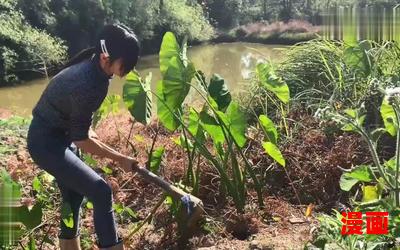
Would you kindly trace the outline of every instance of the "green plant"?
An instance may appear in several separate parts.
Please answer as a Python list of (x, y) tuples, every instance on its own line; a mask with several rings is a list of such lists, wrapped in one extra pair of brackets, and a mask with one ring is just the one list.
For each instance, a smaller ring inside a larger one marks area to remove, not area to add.
[[(231, 197), (238, 211), (243, 211), (245, 205), (248, 179), (250, 176), (258, 195), (259, 206), (263, 206), (262, 188), (251, 164), (243, 152), (246, 141), (247, 117), (236, 102), (232, 98), (223, 78), (215, 74), (208, 82), (202, 72), (197, 70), (187, 57), (187, 46), (185, 40), (181, 47), (172, 33), (168, 32), (164, 36), (160, 51), (160, 69), (162, 76), (162, 80), (158, 82), (157, 91), (152, 91), (144, 85), (149, 85), (148, 80), (142, 81), (136, 72), (131, 72), (124, 87), (124, 100), (134, 118), (143, 117), (143, 113), (150, 109), (148, 100), (151, 98), (140, 98), (140, 96), (148, 96), (150, 91), (157, 99), (157, 110), (158, 118), (165, 128), (171, 131), (180, 131), (181, 135), (176, 142), (185, 150), (188, 160), (184, 184), (190, 186), (195, 194), (198, 190), (200, 170), (196, 164), (202, 158), (206, 159), (218, 172), (221, 179), (221, 192)], [(287, 86), (274, 76), (263, 71), (260, 65), (260, 77), (268, 80), (266, 88), (281, 100), (287, 101), (288, 97)], [(203, 104), (198, 108), (194, 107), (188, 108), (183, 104), (191, 88), (203, 99)], [(207, 142), (212, 142), (213, 151), (207, 146)], [(141, 100), (140, 105), (137, 100)]]
[[(331, 119), (342, 125), (342, 130), (359, 133), (368, 146), (370, 152), (373, 160), (372, 164), (356, 166), (351, 169), (344, 172), (340, 180), (340, 186), (343, 191), (349, 192), (355, 190), (354, 198), (350, 199), (355, 211), (382, 211), (389, 212), (389, 235), (381, 235), (343, 236), (345, 237), (333, 236), (334, 233), (339, 233), (339, 230), (329, 231), (324, 225), (335, 225), (336, 228), (340, 226), (340, 215), (337, 215), (337, 219), (327, 216), (320, 217), (322, 223), (321, 232), (318, 239), (324, 244), (328, 242), (333, 242), (345, 249), (357, 249), (360, 245), (365, 249), (379, 249), (378, 247), (386, 246), (390, 241), (394, 239), (399, 232), (400, 196), (399, 184), (400, 162), (400, 131), (398, 125), (400, 122), (400, 104), (397, 90), (384, 91), (386, 97), (383, 101), (380, 109), (381, 115), (384, 121), (384, 127), (376, 128), (368, 131), (365, 127), (365, 120), (366, 116), (365, 111), (362, 107), (356, 110), (352, 109), (345, 110), (344, 114), (332, 111), (328, 108), (322, 113), (325, 118)], [(380, 139), (384, 132), (396, 137), (396, 149), (395, 156), (391, 159), (387, 161), (382, 161), (377, 146)]]
[[(238, 209), (242, 210), (244, 206), (244, 180), (242, 170), (239, 169), (238, 161), (236, 157), (236, 153), (233, 149), (234, 145), (239, 146), (239, 150), (243, 146), (246, 140), (244, 136), (245, 128), (245, 119), (240, 113), (236, 104), (232, 103), (229, 104), (229, 94), (223, 80), (219, 77), (215, 76), (209, 84), (206, 83), (200, 72), (196, 72), (194, 66), (188, 59), (186, 55), (186, 46), (185, 41), (182, 48), (178, 45), (175, 36), (171, 33), (167, 33), (164, 37), (160, 52), (160, 68), (163, 78), (158, 84), (157, 93), (152, 92), (158, 99), (157, 110), (160, 121), (170, 132), (180, 128), (182, 135), (181, 145), (185, 148), (189, 160), (186, 178), (186, 182), (196, 189), (198, 189), (198, 175), (200, 171), (194, 171), (194, 160), (196, 154), (200, 154), (207, 159), (212, 162), (219, 172), (222, 178), (222, 182), (227, 189), (229, 194), (233, 197)], [(200, 113), (195, 108), (191, 108), (188, 116), (184, 115), (183, 104), (186, 97), (192, 86), (204, 99), (206, 103)], [(205, 132), (208, 132), (218, 152), (218, 158), (214, 157), (206, 146), (204, 146)], [(233, 158), (232, 162), (234, 177), (231, 181), (228, 176), (228, 160)], [(200, 86), (205, 87), (203, 91), (190, 84), (196, 73)], [(229, 153), (225, 152), (223, 146), (226, 139)], [(137, 79), (139, 82), (141, 78), (133, 77), (127, 79)], [(226, 109), (226, 113), (222, 112), (219, 108)], [(212, 97), (207, 91), (212, 91)], [(131, 112), (134, 118), (137, 114)], [(128, 92), (128, 87), (123, 89)], [(236, 119), (237, 123), (231, 123)]]
[(91, 249), (93, 246), (93, 242), (91, 238), (90, 232), (85, 228), (81, 228), (80, 231), (80, 235), (81, 245), (82, 249)]
[(134, 211), (129, 207), (121, 203), (115, 203), (114, 205), (113, 203), (113, 208), (121, 223), (132, 222), (133, 222), (137, 221), (138, 217), (137, 213)]
[(378, 83), (382, 89), (399, 78), (398, 72), (393, 70), (399, 63), (398, 55), (399, 51), (397, 42), (390, 42), (378, 43), (370, 41), (361, 41), (358, 43), (350, 44), (325, 40), (312, 40), (289, 48), (285, 53), (284, 60), (277, 65), (277, 75), (281, 77), (289, 86), (293, 98), (293, 102), (302, 104), (314, 111), (321, 107), (328, 105), (334, 106), (338, 109), (343, 109), (356, 107), (367, 98), (369, 93)]
[[(18, 183), (12, 180), (6, 169), (0, 169), (0, 243), (0, 247), (5, 248), (12, 248), (23, 239), (29, 239), (28, 246), (25, 246), (24, 249), (35, 249), (38, 238), (34, 238), (33, 235), (42, 224), (42, 220), (44, 205), (40, 199), (31, 207), (21, 204), (21, 192), (22, 186)], [(48, 232), (43, 235), (40, 245), (45, 241), (50, 244), (53, 244), (48, 238)], [(38, 190), (40, 186), (36, 180), (34, 188)], [(23, 227), (20, 226), (22, 222)]]
[[(397, 128), (395, 124), (398, 124), (397, 115), (398, 109), (397, 104), (393, 103), (393, 107), (392, 109), (385, 100), (382, 104), (381, 113), (385, 121), (385, 128), (378, 128), (371, 131), (367, 131), (364, 126), (366, 116), (362, 108), (355, 110), (349, 109), (343, 114), (332, 112), (327, 112), (329, 113), (328, 117), (343, 125), (342, 130), (350, 132), (355, 132), (361, 135), (364, 140), (367, 144), (373, 160), (373, 165), (364, 165), (358, 166), (343, 174), (340, 182), (342, 190), (349, 191), (355, 185), (360, 182), (367, 183), (375, 183), (377, 188), (378, 189), (364, 189), (363, 197), (376, 197), (376, 201), (383, 191), (383, 190), (387, 190), (397, 206), (400, 206), (398, 184), (399, 169), (397, 166), (398, 159), (400, 156), (400, 148), (398, 143), (396, 146), (396, 154), (394, 159), (385, 163), (382, 163), (377, 150), (377, 144), (382, 134), (386, 132), (396, 135)], [(372, 194), (367, 192), (379, 192), (376, 194)], [(372, 200), (364, 198), (368, 202)], [(388, 122), (389, 118), (393, 122)]]
[(258, 64), (254, 73), (254, 77), (252, 78), (250, 91), (246, 98), (242, 99), (242, 104), (245, 108), (246, 113), (250, 114), (252, 118), (251, 121), (255, 120), (259, 121), (259, 116), (262, 115), (267, 116), (279, 121), (287, 136), (289, 136), (289, 131), (286, 116), (289, 110), (290, 91), (288, 85), (283, 81), (282, 77), (278, 76), (274, 65), (270, 62), (266, 62)]
[(273, 122), (268, 117), (264, 115), (260, 115), (259, 120), (260, 126), (265, 136), (265, 140), (262, 145), (265, 150), (266, 153), (282, 166), (285, 167), (286, 163), (284, 158), (277, 145), (278, 141), (278, 132)]

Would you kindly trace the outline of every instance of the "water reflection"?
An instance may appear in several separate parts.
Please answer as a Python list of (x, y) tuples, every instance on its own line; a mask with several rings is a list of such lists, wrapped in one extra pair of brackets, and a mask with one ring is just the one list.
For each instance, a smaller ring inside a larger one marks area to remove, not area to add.
[[(267, 59), (274, 61), (279, 60), (280, 56), (279, 48), (285, 47), (283, 46), (240, 43), (231, 43), (229, 44), (205, 45), (190, 48), (188, 52), (189, 57), (199, 70), (203, 71), (208, 79), (210, 78), (213, 73), (217, 73), (224, 77), (232, 91), (238, 91), (244, 89), (253, 70), (258, 61)], [(48, 79), (38, 79), (19, 86), (13, 87), (0, 88), (0, 108), (10, 109), (21, 115), (30, 115), (31, 111), (48, 83)], [(158, 67), (158, 55), (152, 55), (141, 58), (139, 63), (137, 69), (143, 77), (151, 71), (153, 75), (152, 88), (155, 89), (156, 83), (162, 78)], [(122, 87), (125, 81), (116, 77), (112, 81), (109, 88), (109, 94), (122, 94)], [(197, 100), (197, 95), (192, 92), (188, 98), (189, 103)]]

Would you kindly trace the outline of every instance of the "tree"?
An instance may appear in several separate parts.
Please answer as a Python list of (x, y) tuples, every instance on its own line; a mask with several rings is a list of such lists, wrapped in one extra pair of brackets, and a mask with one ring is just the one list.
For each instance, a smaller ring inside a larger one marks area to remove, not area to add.
[(27, 73), (36, 72), (45, 73), (47, 67), (61, 62), (65, 57), (65, 47), (60, 39), (52, 37), (47, 33), (37, 29), (28, 24), (24, 16), (17, 7), (17, 3), (12, 0), (1, 0), (0, 3), (0, 64), (0, 85), (9, 82), (14, 82), (24, 77)]
[(74, 54), (81, 50), (86, 48), (89, 46), (94, 44), (97, 34), (104, 25), (105, 23), (106, 13), (103, 4), (101, 0), (82, 0), (78, 1), (74, 0), (51, 0), (50, 5), (51, 10), (56, 18), (56, 25), (53, 33), (65, 40), (69, 48), (69, 53)]
[(51, 10), (49, 5), (52, 0), (37, 0), (33, 1), (25, 0), (18, 0), (16, 8), (20, 10), (23, 14), (25, 18), (32, 26), (43, 30), (45, 29), (49, 29), (49, 27), (54, 28), (56, 21), (54, 14)]

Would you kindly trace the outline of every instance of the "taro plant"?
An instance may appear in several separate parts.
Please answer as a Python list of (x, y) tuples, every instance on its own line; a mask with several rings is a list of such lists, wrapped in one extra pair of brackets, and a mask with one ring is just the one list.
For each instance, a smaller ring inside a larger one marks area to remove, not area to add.
[(261, 126), (260, 126), (265, 136), (265, 140), (262, 144), (264, 149), (266, 153), (278, 163), (282, 166), (284, 167), (286, 166), (286, 162), (282, 154), (277, 145), (278, 141), (278, 132), (272, 120), (268, 118), (268, 117), (264, 115), (260, 115), (258, 119), (259, 122)]
[[(209, 81), (201, 71), (195, 69), (194, 64), (187, 58), (187, 46), (185, 40), (180, 47), (173, 33), (167, 32), (164, 36), (160, 51), (160, 68), (162, 79), (158, 82), (156, 91), (152, 91), (149, 87), (149, 76), (144, 82), (136, 72), (131, 72), (127, 78), (127, 82), (124, 87), (124, 100), (133, 117), (137, 120), (143, 120), (144, 117), (149, 118), (151, 110), (151, 94), (157, 98), (157, 113), (159, 121), (169, 131), (180, 131), (180, 137), (175, 141), (185, 150), (188, 160), (184, 181), (184, 185), (195, 193), (199, 191), (200, 159), (204, 158), (215, 168), (219, 175), (221, 182), (220, 187), (221, 193), (231, 197), (238, 211), (242, 213), (244, 209), (248, 184), (250, 178), (257, 192), (259, 205), (263, 206), (262, 187), (252, 165), (245, 155), (244, 150), (246, 143), (247, 117), (237, 102), (232, 101), (232, 97), (223, 78), (214, 74)], [(185, 103), (186, 98), (191, 90), (202, 98), (203, 103), (196, 106), (188, 107)]]
[[(156, 92), (152, 92), (157, 99), (157, 111), (160, 122), (170, 131), (181, 131), (180, 145), (184, 147), (189, 161), (184, 184), (189, 186), (196, 192), (199, 186), (199, 165), (195, 170), (194, 163), (195, 159), (205, 158), (215, 167), (220, 175), (223, 189), (233, 200), (238, 210), (242, 211), (245, 204), (245, 171), (239, 164), (239, 154), (247, 162), (249, 172), (253, 171), (249, 163), (241, 150), (246, 141), (245, 133), (246, 125), (246, 119), (236, 103), (231, 102), (231, 98), (224, 81), (221, 77), (215, 75), (208, 84), (202, 73), (197, 71), (186, 55), (187, 46), (185, 42), (180, 47), (172, 33), (167, 33), (164, 37), (160, 52), (160, 69), (163, 79), (158, 83)], [(191, 88), (198, 92), (203, 98), (204, 104), (200, 111), (193, 107), (188, 110), (184, 110), (184, 102)], [(128, 77), (128, 81), (124, 88), (124, 92), (134, 93), (128, 88), (135, 85), (129, 82), (133, 79), (140, 83), (140, 78), (133, 77)], [(207, 137), (213, 142), (216, 155), (205, 145)], [(196, 86), (191, 83), (195, 78), (200, 85)], [(130, 108), (131, 113), (136, 119), (137, 113), (132, 112), (134, 108)], [(258, 187), (261, 202), (261, 187)], [(254, 181), (259, 182), (253, 172)], [(124, 101), (129, 104), (129, 99)], [(136, 95), (131, 99), (137, 99)], [(233, 173), (231, 178), (229, 173)]]
[[(150, 72), (143, 80), (140, 76), (137, 71), (131, 71), (126, 78), (126, 82), (123, 88), (123, 99), (126, 106), (129, 111), (134, 119), (134, 121), (147, 125), (150, 123), (152, 116), (152, 92), (150, 86), (152, 78), (152, 74)], [(147, 168), (153, 172), (157, 174), (161, 165), (164, 152), (164, 147), (162, 146), (156, 148), (155, 145), (160, 129), (158, 125), (150, 148), (148, 150), (148, 155)], [(134, 123), (133, 122), (127, 139), (127, 143), (129, 143)], [(134, 149), (133, 145), (130, 146)]]
[[(255, 81), (255, 84), (253, 84), (251, 93), (253, 93), (248, 106), (252, 108), (253, 113), (256, 113), (256, 116), (260, 114), (272, 114), (276, 115), (280, 114), (283, 124), (287, 131), (287, 126), (285, 117), (287, 109), (284, 104), (288, 104), (290, 99), (290, 93), (288, 85), (284, 82), (282, 78), (277, 75), (274, 65), (270, 62), (266, 62), (264, 63), (260, 63), (256, 66), (255, 75), (253, 81)], [(257, 108), (261, 108), (261, 110), (254, 110)]]

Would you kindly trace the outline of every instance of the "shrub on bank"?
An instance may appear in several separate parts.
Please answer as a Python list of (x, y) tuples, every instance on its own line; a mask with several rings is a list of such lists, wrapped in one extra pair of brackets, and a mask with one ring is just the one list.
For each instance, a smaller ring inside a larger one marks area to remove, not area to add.
[(28, 72), (35, 72), (45, 74), (50, 66), (60, 63), (66, 57), (66, 48), (60, 39), (52, 37), (45, 32), (34, 28), (27, 23), (23, 15), (19, 12), (15, 10), (15, 3), (12, 1), (5, 1), (0, 4), (1, 11), (0, 17), (0, 86), (6, 83), (21, 81)]
[(224, 38), (226, 39), (230, 37), (232, 39), (251, 42), (272, 43), (280, 43), (289, 44), (304, 41), (310, 40), (316, 38), (318, 33), (320, 32), (320, 28), (318, 26), (314, 26), (310, 23), (306, 21), (298, 20), (293, 20), (286, 23), (281, 21), (277, 22), (269, 23), (265, 21), (256, 22), (240, 26), (229, 31), (228, 35)]

